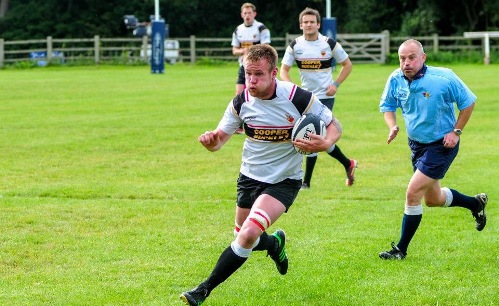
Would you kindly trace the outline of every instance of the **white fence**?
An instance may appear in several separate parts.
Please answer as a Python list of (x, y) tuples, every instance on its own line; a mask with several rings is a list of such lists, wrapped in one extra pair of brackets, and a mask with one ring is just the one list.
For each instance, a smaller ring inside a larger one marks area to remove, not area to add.
[[(6, 64), (27, 61), (48, 62), (61, 61), (67, 62), (88, 61), (96, 64), (108, 62), (126, 62), (149, 61), (147, 54), (150, 47), (149, 37), (138, 38), (134, 37), (126, 38), (102, 38), (97, 35), (92, 38), (68, 39), (63, 39), (48, 37), (44, 39), (32, 40), (6, 41), (0, 38), (0, 68)], [(336, 38), (342, 45), (354, 63), (384, 63), (390, 53), (396, 52), (399, 44), (408, 37), (390, 37), (388, 30), (381, 33), (353, 34), (338, 34)], [(172, 38), (173, 44), (165, 44), (165, 53), (174, 54), (174, 59), (169, 62), (189, 62), (193, 63), (204, 58), (212, 60), (234, 61), (238, 58), (232, 55), (231, 38), (201, 38), (193, 36), (186, 38)], [(427, 52), (452, 51), (474, 50), (483, 51), (483, 39), (475, 37), (453, 36), (434, 36), (412, 37), (422, 42)], [(281, 57), (290, 41), (299, 34), (286, 34), (286, 37), (272, 37), (272, 44), (276, 49)], [(499, 51), (499, 38), (491, 37), (490, 49)], [(33, 55), (45, 55), (47, 58), (37, 57)]]

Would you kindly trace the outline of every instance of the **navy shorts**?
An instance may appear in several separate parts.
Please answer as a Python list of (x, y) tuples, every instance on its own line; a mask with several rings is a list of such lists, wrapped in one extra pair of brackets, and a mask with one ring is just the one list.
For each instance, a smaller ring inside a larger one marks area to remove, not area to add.
[(252, 209), (251, 208), (258, 197), (262, 194), (267, 194), (279, 200), (286, 208), (286, 212), (293, 203), (299, 192), (302, 184), (301, 180), (286, 179), (280, 182), (273, 184), (261, 182), (248, 177), (240, 173), (237, 183), (237, 207)]
[(329, 98), (325, 99), (320, 99), (321, 103), (325, 105), (328, 109), (332, 111), (334, 106), (335, 98)]
[(245, 73), (244, 66), (241, 65), (239, 68), (238, 73), (238, 77), (236, 83), (236, 84), (240, 84), (244, 85), (245, 83)]
[(446, 148), (443, 144), (443, 139), (427, 144), (420, 143), (409, 139), (409, 146), (412, 152), (411, 156), (414, 172), (417, 168), (424, 174), (429, 177), (437, 180), (443, 178), (459, 151), (459, 141), (454, 148)]

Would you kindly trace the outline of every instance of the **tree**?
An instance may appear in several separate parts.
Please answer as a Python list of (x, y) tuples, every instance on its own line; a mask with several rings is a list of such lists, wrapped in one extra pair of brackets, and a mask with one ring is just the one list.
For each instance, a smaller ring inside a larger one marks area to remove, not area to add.
[[(499, 26), (499, 0), (459, 0), (449, 6), (446, 1), (432, 0), (332, 0), (332, 16), (337, 18), (338, 33), (376, 33), (387, 30), (395, 34), (416, 36), (433, 34), (446, 35), (460, 35), (465, 31), (476, 31), (497, 30)], [(97, 34), (103, 37), (123, 37), (131, 35), (131, 31), (126, 29), (123, 22), (123, 15), (134, 14), (141, 21), (149, 21), (149, 16), (154, 14), (154, 0), (129, 0), (125, 1), (113, 0), (14, 0), (0, 0), (0, 37), (9, 40), (38, 39), (50, 36), (57, 38), (71, 38), (92, 37)], [(193, 35), (204, 37), (230, 37), (236, 26), (242, 22), (239, 14), (242, 1), (224, 0), (160, 0), (161, 15), (169, 26), (170, 37), (186, 37)], [(257, 7), (257, 20), (261, 21), (271, 30), (272, 36), (283, 36), (287, 33), (301, 33), (298, 23), (298, 14), (306, 7), (315, 8), (325, 17), (325, 0), (276, 0), (270, 1), (256, 0), (252, 1)]]
[(9, 2), (9, 0), (0, 0), (0, 18), (3, 18), (6, 14), (8, 10)]

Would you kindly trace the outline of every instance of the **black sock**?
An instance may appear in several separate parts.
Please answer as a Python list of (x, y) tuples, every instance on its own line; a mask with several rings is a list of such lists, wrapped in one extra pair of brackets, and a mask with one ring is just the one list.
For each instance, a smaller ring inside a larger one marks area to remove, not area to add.
[(332, 157), (336, 159), (344, 166), (347, 171), (350, 166), (350, 159), (345, 156), (342, 152), (340, 148), (336, 145), (332, 152), (327, 153)]
[(309, 186), (310, 184), (310, 183), (312, 175), (317, 159), (317, 155), (312, 157), (308, 156), (306, 158), (306, 163), (305, 174), (303, 180), (303, 182), (308, 184)]
[(461, 207), (466, 208), (474, 212), (479, 208), (479, 204), (475, 197), (472, 197), (464, 195), (455, 190), (451, 189), (450, 189), (453, 196), (453, 198), (452, 203), (448, 206), (451, 207)]
[(408, 246), (418, 228), (422, 218), (422, 215), (410, 215), (404, 214), (402, 223), (401, 236), (400, 240), (396, 246), (405, 254), (407, 253)]
[(275, 237), (271, 235), (270, 236), (265, 232), (264, 231), (260, 237), (260, 240), (258, 244), (253, 249), (253, 251), (258, 251), (271, 250), (271, 249), (274, 245)]
[(203, 284), (210, 292), (221, 283), (223, 282), (239, 268), (248, 259), (239, 256), (235, 254), (230, 245), (229, 247), (224, 250), (220, 256), (218, 261), (215, 266), (211, 274)]

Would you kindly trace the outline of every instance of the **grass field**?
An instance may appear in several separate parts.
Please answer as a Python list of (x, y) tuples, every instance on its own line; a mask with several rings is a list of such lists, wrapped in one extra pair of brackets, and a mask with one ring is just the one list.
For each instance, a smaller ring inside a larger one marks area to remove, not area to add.
[[(235, 135), (220, 152), (210, 153), (197, 143), (197, 135), (215, 127), (233, 94), (236, 71), (236, 65), (192, 66), (179, 64), (166, 67), (165, 75), (151, 75), (148, 67), (56, 67), (27, 70), (0, 70), (0, 305), (181, 305), (178, 294), (193, 287), (208, 276), (220, 253), (232, 240), (236, 177), (238, 173), (243, 135)], [(398, 240), (406, 185), (412, 173), (404, 128), (392, 145), (385, 144), (388, 132), (377, 105), (385, 82), (393, 66), (355, 65), (351, 77), (340, 87), (334, 111), (346, 130), (339, 144), (347, 155), (359, 161), (355, 186), (346, 188), (343, 167), (326, 155), (320, 155), (310, 190), (301, 192), (289, 212), (268, 230), (283, 228), (288, 233), (287, 244), (290, 268), (286, 276), (279, 276), (272, 261), (262, 253), (255, 252), (242, 268), (212, 293), (206, 305), (499, 305), (498, 188), (498, 162), (499, 66), (467, 65), (452, 66), (479, 98), (474, 113), (463, 134), (460, 153), (442, 183), (470, 195), (485, 191), (489, 194), (488, 223), (483, 232), (476, 232), (471, 214), (463, 209), (426, 208), (421, 226), (412, 243), (406, 261), (382, 261), (376, 255)]]

